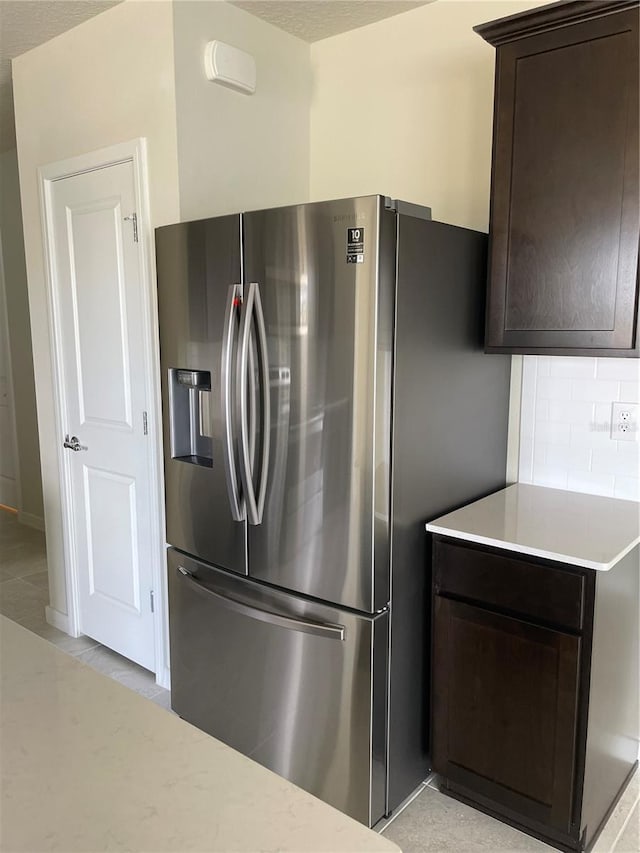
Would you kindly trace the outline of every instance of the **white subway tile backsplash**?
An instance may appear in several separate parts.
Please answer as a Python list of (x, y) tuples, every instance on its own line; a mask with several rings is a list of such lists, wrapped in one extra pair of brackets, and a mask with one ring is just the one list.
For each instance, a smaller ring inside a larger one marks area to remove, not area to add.
[(632, 358), (600, 358), (594, 360), (597, 362), (596, 375), (598, 379), (611, 379), (621, 381), (635, 381), (636, 384), (640, 383), (640, 360)]
[(592, 450), (589, 446), (570, 444), (559, 445), (546, 445), (545, 461), (546, 465), (569, 470), (574, 469), (589, 471), (591, 462)]
[(622, 381), (620, 383), (619, 400), (625, 402), (640, 402), (640, 383), (636, 382)]
[(537, 375), (540, 377), (546, 377), (551, 375), (551, 362), (554, 360), (550, 357), (540, 356), (537, 359)]
[(539, 442), (534, 446), (533, 459), (533, 467), (534, 471), (542, 466), (546, 465), (546, 456), (548, 445)]
[(637, 402), (640, 396), (640, 364), (635, 359), (621, 359), (524, 356), (523, 363), (520, 464), (519, 479), (524, 482), (640, 501), (640, 443), (615, 441), (610, 438), (612, 401)]
[(594, 403), (583, 401), (569, 401), (553, 400), (551, 401), (540, 401), (545, 403), (547, 407), (547, 416), (549, 421), (563, 423), (588, 425), (593, 421), (594, 415)]
[(593, 448), (600, 447), (609, 447), (611, 443), (609, 420), (600, 422), (595, 421), (593, 425), (571, 425), (571, 443), (575, 445), (584, 446)]
[(550, 364), (550, 376), (555, 377), (584, 378), (594, 378), (596, 375), (596, 364), (597, 360), (594, 358), (560, 357), (554, 358), (548, 357)]
[(624, 442), (610, 441), (610, 447), (595, 448), (593, 451), (591, 470), (596, 473), (611, 473), (617, 476), (632, 477), (638, 478), (639, 474), (638, 467), (640, 459), (636, 443), (629, 443), (629, 449), (624, 448)]
[(615, 478), (613, 474), (598, 473), (578, 471), (570, 471), (568, 474), (567, 485), (569, 490), (572, 491), (610, 496), (614, 494)]
[(595, 379), (576, 379), (571, 384), (571, 399), (575, 400), (595, 402), (602, 401), (614, 401), (618, 399), (619, 387), (619, 383), (615, 381)]
[(561, 400), (570, 399), (571, 395), (571, 387), (572, 383), (570, 379), (554, 377), (546, 377), (542, 376), (537, 378), (537, 398), (545, 400)]
[(550, 406), (553, 401), (538, 399), (535, 402), (535, 421), (546, 421), (551, 419), (549, 414)]
[(567, 470), (557, 469), (552, 466), (544, 465), (534, 466), (533, 477), (533, 481), (536, 485), (540, 485), (554, 488), (567, 489)]
[(636, 501), (640, 502), (640, 478), (619, 476), (615, 478), (614, 497), (623, 499)]
[(518, 473), (518, 479), (523, 482), (533, 482), (533, 457), (536, 404), (537, 398), (536, 390), (537, 380), (537, 358), (524, 355), (522, 362), (522, 385), (530, 389), (526, 396), (521, 393), (520, 432), (520, 439)]
[(594, 406), (594, 420), (593, 424), (595, 431), (602, 432), (609, 434), (610, 432), (612, 413), (612, 405), (611, 401), (606, 403), (596, 403)]
[(569, 424), (559, 423), (553, 423), (549, 421), (542, 421), (535, 424), (534, 441), (534, 446), (541, 442), (545, 442), (555, 444), (564, 444), (569, 442), (571, 437), (571, 429)]

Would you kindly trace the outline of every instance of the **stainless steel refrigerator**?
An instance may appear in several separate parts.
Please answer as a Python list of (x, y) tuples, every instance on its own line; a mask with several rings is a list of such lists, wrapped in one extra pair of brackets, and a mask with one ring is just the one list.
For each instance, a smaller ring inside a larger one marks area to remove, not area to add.
[(429, 210), (376, 195), (238, 214), (159, 228), (156, 233), (163, 399), (172, 708), (185, 719), (369, 826), (394, 810), (429, 773), (429, 550), (423, 522), (505, 485), (509, 360), (482, 353), (486, 235), (432, 221)]

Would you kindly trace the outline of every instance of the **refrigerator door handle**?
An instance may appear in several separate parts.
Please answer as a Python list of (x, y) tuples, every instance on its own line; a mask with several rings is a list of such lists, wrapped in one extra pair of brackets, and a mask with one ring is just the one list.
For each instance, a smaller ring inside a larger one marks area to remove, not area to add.
[(189, 571), (181, 566), (177, 566), (177, 572), (197, 591), (214, 597), (225, 607), (250, 618), (290, 630), (343, 641), (346, 633), (343, 625), (328, 623), (321, 623), (283, 615), (251, 605), (218, 592), (203, 584)]
[(270, 389), (270, 374), (266, 330), (259, 285), (256, 283), (255, 307), (254, 307), (258, 337), (258, 343), (259, 361), (261, 366), (262, 408), (262, 450), (261, 469), (257, 502), (258, 517), (257, 524), (261, 523), (263, 517), (268, 475), (271, 434)]
[[(258, 283), (249, 283), (242, 309), (240, 325), (240, 340), (238, 354), (238, 394), (240, 409), (240, 445), (241, 475), (245, 496), (247, 511), (247, 518), (250, 524), (257, 525), (262, 524), (268, 474), (271, 427), (269, 369), (265, 323)], [(252, 451), (255, 442), (254, 429), (250, 428), (248, 409), (248, 372), (252, 324), (255, 315), (257, 338), (258, 359), (260, 366), (262, 395), (261, 406), (262, 426), (261, 469), (258, 484), (258, 494), (256, 495), (253, 478)]]
[(232, 517), (236, 521), (243, 521), (246, 517), (245, 505), (241, 495), (236, 465), (233, 423), (232, 387), (232, 361), (234, 334), (237, 324), (236, 319), (237, 309), (242, 301), (242, 285), (236, 284), (229, 287), (224, 324), (222, 346), (221, 381), (221, 398), (224, 429), (223, 440), (225, 473)]

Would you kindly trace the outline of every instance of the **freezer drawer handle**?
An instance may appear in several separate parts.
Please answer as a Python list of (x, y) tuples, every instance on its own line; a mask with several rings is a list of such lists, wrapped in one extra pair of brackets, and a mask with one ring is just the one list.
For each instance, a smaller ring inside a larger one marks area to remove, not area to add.
[[(269, 459), (271, 422), (270, 411), (270, 381), (265, 321), (261, 301), (259, 285), (254, 282), (248, 285), (242, 311), (240, 323), (238, 359), (238, 394), (240, 410), (240, 445), (241, 475), (247, 510), (247, 519), (250, 524), (257, 525), (262, 523), (266, 493)], [(261, 403), (262, 429), (261, 469), (258, 484), (258, 493), (256, 497), (253, 479), (253, 446), (255, 439), (255, 426), (249, 424), (247, 382), (247, 371), (249, 360), (253, 316), (256, 321), (258, 351), (261, 375), (262, 397)]]
[(239, 482), (236, 467), (235, 449), (233, 432), (232, 379), (232, 361), (234, 332), (238, 327), (237, 317), (238, 307), (241, 303), (242, 287), (236, 284), (229, 287), (224, 323), (221, 372), (221, 398), (224, 427), (223, 439), (225, 472), (232, 517), (234, 521), (243, 521), (246, 516), (245, 506), (240, 493)]
[(198, 591), (212, 596), (229, 609), (251, 618), (286, 629), (329, 638), (341, 640), (345, 640), (345, 626), (327, 623), (321, 623), (285, 616), (244, 603), (213, 590), (199, 582), (190, 571), (179, 565), (176, 570)]

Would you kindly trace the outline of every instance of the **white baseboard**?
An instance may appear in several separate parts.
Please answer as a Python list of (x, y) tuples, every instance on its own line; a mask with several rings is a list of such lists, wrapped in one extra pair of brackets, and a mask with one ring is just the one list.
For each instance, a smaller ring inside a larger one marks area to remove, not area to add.
[(68, 634), (69, 634), (69, 622), (68, 615), (63, 613), (48, 605), (45, 608), (45, 616), (47, 623)]
[(156, 684), (161, 687), (170, 690), (171, 686), (170, 672), (169, 668), (165, 666), (156, 674)]
[(18, 521), (27, 526), (43, 531), (45, 530), (45, 526), (44, 519), (33, 514), (22, 511), (18, 511)]

